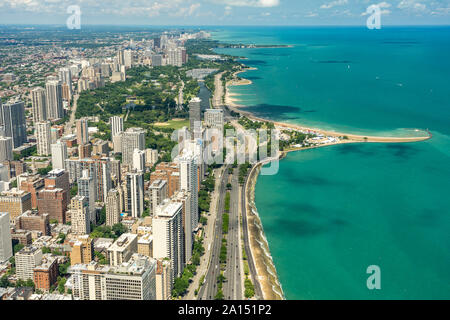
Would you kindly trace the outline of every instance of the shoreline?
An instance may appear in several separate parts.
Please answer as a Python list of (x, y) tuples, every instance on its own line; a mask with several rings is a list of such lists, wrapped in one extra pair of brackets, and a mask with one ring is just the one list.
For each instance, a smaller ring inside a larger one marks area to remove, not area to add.
[[(253, 280), (259, 282), (263, 295), (262, 299), (267, 300), (286, 300), (270, 250), (269, 244), (264, 233), (263, 225), (255, 204), (255, 189), (261, 166), (262, 166), (264, 161), (258, 163), (251, 168), (245, 188), (245, 213), (247, 217), (247, 225), (249, 236), (249, 245), (257, 273), (257, 279)], [(433, 135), (427, 130), (425, 131), (416, 129), (417, 132), (426, 132), (428, 136), (408, 137), (388, 137), (350, 134), (333, 131), (274, 121), (258, 117), (250, 112), (241, 110), (243, 106), (237, 104), (235, 99), (231, 98), (234, 96), (230, 91), (228, 87), (235, 86), (249, 85), (253, 83), (247, 79), (243, 79), (238, 81), (230, 81), (225, 84), (225, 105), (233, 111), (241, 114), (254, 121), (269, 122), (273, 123), (277, 129), (305, 131), (322, 135), (339, 138), (346, 137), (346, 139), (339, 142), (307, 147), (292, 148), (280, 152), (277, 158), (281, 160), (291, 152), (351, 143), (408, 143), (424, 141), (431, 139)], [(245, 69), (234, 73), (234, 76), (247, 71), (252, 69)]]

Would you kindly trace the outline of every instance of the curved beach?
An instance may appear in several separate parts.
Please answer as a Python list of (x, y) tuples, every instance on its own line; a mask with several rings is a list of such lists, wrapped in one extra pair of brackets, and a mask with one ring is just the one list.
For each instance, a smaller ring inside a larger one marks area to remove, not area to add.
[[(245, 197), (247, 221), (247, 226), (249, 234), (249, 244), (252, 256), (254, 261), (257, 274), (257, 281), (259, 282), (264, 300), (277, 300), (285, 298), (270, 251), (268, 242), (264, 233), (264, 229), (255, 204), (255, 188), (260, 169), (263, 163), (259, 163), (253, 166), (249, 175), (245, 189)], [(370, 136), (351, 134), (315, 128), (311, 128), (299, 125), (278, 122), (258, 117), (249, 112), (241, 110), (242, 106), (238, 105), (230, 92), (229, 87), (247, 85), (253, 83), (249, 80), (241, 79), (227, 82), (225, 93), (225, 104), (232, 110), (240, 113), (253, 120), (273, 123), (279, 129), (286, 129), (306, 131), (333, 137), (347, 137), (339, 142), (304, 148), (292, 148), (280, 153), (278, 158), (282, 159), (286, 154), (290, 152), (350, 143), (408, 143), (424, 141), (432, 138), (431, 132), (426, 131), (424, 136), (410, 137), (392, 137)], [(235, 76), (240, 73), (247, 71), (243, 70), (235, 73)]]

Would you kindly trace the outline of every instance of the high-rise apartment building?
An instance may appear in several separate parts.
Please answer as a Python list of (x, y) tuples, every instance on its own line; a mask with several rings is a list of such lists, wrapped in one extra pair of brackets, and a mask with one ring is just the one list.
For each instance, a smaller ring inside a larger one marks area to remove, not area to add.
[(94, 262), (88, 265), (79, 265), (73, 266), (70, 270), (73, 280), (73, 294), (75, 298), (82, 300), (156, 300), (156, 285), (155, 281), (156, 265), (156, 260), (138, 254), (134, 254), (128, 263), (125, 263), (119, 266), (101, 266)]
[(126, 177), (127, 203), (128, 213), (130, 213), (132, 217), (137, 218), (141, 217), (144, 211), (144, 176), (142, 172), (134, 172), (130, 173), (127, 173)]
[(0, 212), (0, 263), (2, 263), (6, 261), (11, 258), (13, 254), (11, 234), (10, 221), (9, 213), (7, 212)]
[(96, 222), (95, 206), (96, 196), (96, 189), (94, 177), (90, 175), (88, 170), (83, 170), (82, 177), (78, 179), (78, 195), (85, 197), (88, 203), (89, 211), (89, 221), (95, 224)]
[(156, 211), (156, 207), (162, 204), (162, 202), (168, 198), (168, 190), (167, 181), (165, 180), (156, 180), (151, 183), (151, 184), (148, 191), (149, 195), (150, 203), (150, 211), (151, 215), (155, 215)]
[(32, 102), (33, 122), (36, 123), (41, 121), (45, 121), (48, 119), (47, 114), (47, 107), (46, 90), (42, 88), (36, 88), (32, 90)]
[(118, 135), (122, 132), (123, 132), (123, 118), (118, 116), (114, 116), (110, 118), (111, 132), (111, 136), (114, 137)]
[(64, 117), (63, 103), (62, 92), (62, 87), (60, 81), (56, 79), (53, 79), (46, 82), (46, 91), (47, 113), (47, 119), (60, 119)]
[(33, 280), (34, 276), (34, 268), (41, 264), (43, 255), (41, 249), (31, 246), (29, 247), (25, 247), (21, 250), (15, 254), (16, 271), (16, 275), (18, 279), (26, 281), (30, 279)]
[(194, 97), (189, 103), (189, 110), (190, 128), (191, 132), (193, 132), (199, 128), (201, 127), (201, 99), (197, 97)]
[(157, 259), (169, 258), (170, 259), (173, 272), (171, 282), (173, 283), (174, 278), (180, 276), (184, 269), (183, 260), (184, 251), (183, 244), (182, 215), (182, 205), (183, 204), (166, 200), (163, 204), (157, 207), (155, 216), (152, 221), (153, 237), (153, 257)]
[(43, 122), (39, 122), (35, 123), (36, 132), (37, 146), (38, 155), (50, 155), (51, 153), (51, 126), (49, 121), (45, 121)]
[(77, 139), (77, 143), (80, 145), (85, 145), (89, 143), (88, 124), (88, 120), (86, 119), (80, 119), (76, 121), (76, 127)]
[(145, 151), (137, 149), (135, 149), (133, 153), (133, 167), (132, 165), (133, 170), (144, 172), (145, 170)]
[(120, 222), (120, 215), (122, 210), (121, 209), (120, 194), (118, 190), (117, 189), (113, 189), (108, 192), (108, 195), (106, 199), (106, 225), (111, 227)]
[(162, 259), (157, 259), (156, 280), (156, 300), (170, 300), (171, 296), (172, 287), (171, 278), (172, 273), (170, 261)]
[(192, 228), (191, 233), (197, 226), (199, 221), (198, 202), (198, 170), (196, 160), (193, 155), (188, 153), (189, 154), (185, 154), (179, 158), (180, 172), (180, 189), (189, 192), (191, 195), (190, 199), (191, 203), (190, 205), (191, 223)]
[(0, 212), (9, 212), (10, 221), (14, 224), (17, 217), (27, 211), (32, 209), (31, 193), (20, 190), (14, 188), (10, 190), (2, 192), (0, 195)]
[(10, 137), (4, 137), (0, 136), (0, 162), (9, 161), (13, 160), (13, 139)]
[(122, 163), (132, 167), (133, 159), (133, 154), (135, 149), (141, 150), (145, 150), (145, 138), (146, 130), (139, 128), (130, 128), (122, 134)]
[(63, 86), (66, 85), (66, 88), (67, 92), (63, 95), (66, 100), (70, 101), (73, 94), (72, 89), (72, 74), (70, 68), (64, 67), (66, 68), (60, 68), (59, 71), (59, 78), (60, 82)]
[(49, 214), (49, 218), (52, 220), (56, 220), (62, 224), (66, 223), (66, 212), (68, 207), (69, 199), (69, 192), (60, 188), (50, 187), (49, 188), (45, 188), (39, 192), (37, 198), (38, 208), (39, 214)]
[(27, 142), (26, 121), (25, 117), (25, 113), (24, 102), (19, 102), (9, 104), (5, 104), (1, 105), (1, 115), (0, 119), (1, 121), (0, 125), (4, 125), (4, 137), (11, 137), (13, 141), (13, 148), (17, 148), (21, 146)]
[(67, 144), (59, 140), (55, 144), (51, 144), (52, 165), (53, 169), (65, 169), (65, 161), (68, 157), (67, 146)]
[(89, 204), (87, 200), (84, 196), (75, 196), (71, 201), (71, 219), (72, 233), (76, 235), (82, 235), (89, 234), (91, 230), (90, 229), (90, 219)]

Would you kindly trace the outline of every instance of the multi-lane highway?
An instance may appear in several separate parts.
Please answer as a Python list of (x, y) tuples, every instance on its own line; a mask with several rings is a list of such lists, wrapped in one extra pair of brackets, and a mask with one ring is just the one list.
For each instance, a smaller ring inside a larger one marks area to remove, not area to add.
[(224, 275), (227, 279), (224, 285), (224, 295), (226, 300), (242, 300), (242, 279), (241, 256), (239, 210), (239, 192), (238, 169), (234, 169), (231, 182), (232, 186), (230, 201), (229, 224), (229, 228), (227, 238), (227, 261)]
[(213, 300), (217, 293), (217, 278), (220, 273), (220, 263), (219, 259), (222, 240), (222, 220), (224, 209), (224, 205), (226, 190), (226, 186), (229, 176), (228, 165), (223, 172), (218, 190), (219, 192), (218, 202), (216, 208), (217, 212), (213, 236), (214, 238), (210, 248), (206, 248), (206, 253), (210, 255), (208, 270), (205, 277), (204, 285), (199, 289), (198, 300)]

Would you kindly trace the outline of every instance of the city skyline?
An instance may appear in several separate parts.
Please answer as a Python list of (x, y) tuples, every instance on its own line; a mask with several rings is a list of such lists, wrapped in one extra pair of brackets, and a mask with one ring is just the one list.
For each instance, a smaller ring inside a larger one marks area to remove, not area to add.
[(371, 5), (378, 5), (381, 10), (383, 25), (449, 25), (450, 5), (449, 0), (395, 0), (381, 1), (359, 0), (313, 0), (300, 2), (292, 0), (193, 0), (181, 1), (177, 0), (153, 1), (108, 1), (101, 4), (94, 1), (78, 1), (56, 0), (52, 1), (36, 0), (25, 1), (7, 0), (0, 5), (1, 10), (0, 19), (5, 24), (14, 24), (25, 21), (29, 24), (50, 24), (63, 25), (71, 14), (66, 12), (68, 7), (72, 5), (78, 5), (81, 10), (81, 25), (137, 25), (160, 26), (188, 26), (255, 25), (364, 25), (367, 18), (366, 10)]

